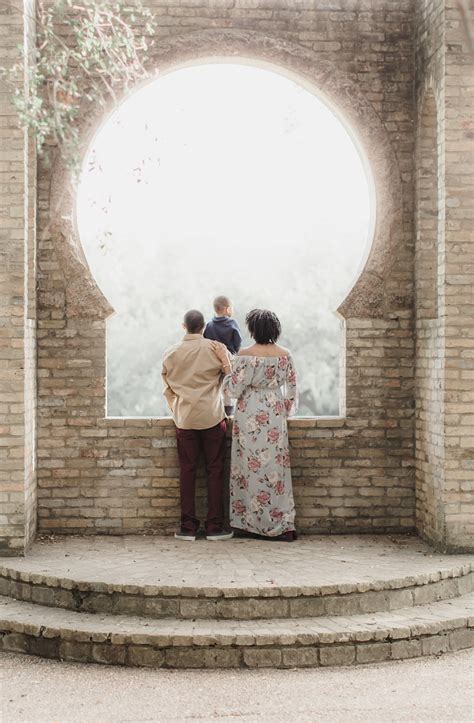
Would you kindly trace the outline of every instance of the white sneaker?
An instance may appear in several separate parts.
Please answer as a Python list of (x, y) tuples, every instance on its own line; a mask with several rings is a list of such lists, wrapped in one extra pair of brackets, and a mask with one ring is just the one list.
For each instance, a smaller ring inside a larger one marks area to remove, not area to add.
[(212, 541), (227, 540), (232, 538), (234, 534), (232, 531), (228, 532), (223, 530), (222, 531), (209, 533), (206, 534), (206, 539)]
[(196, 536), (194, 533), (181, 529), (173, 535), (177, 539), (187, 541), (194, 541), (196, 540)]

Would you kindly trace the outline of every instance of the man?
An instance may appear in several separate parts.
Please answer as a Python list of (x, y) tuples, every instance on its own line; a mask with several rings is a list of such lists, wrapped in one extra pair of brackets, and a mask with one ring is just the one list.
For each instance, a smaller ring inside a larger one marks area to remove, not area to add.
[(230, 366), (223, 367), (213, 350), (213, 342), (202, 337), (205, 324), (203, 314), (195, 309), (185, 313), (183, 327), (187, 331), (182, 341), (166, 351), (163, 357), (162, 375), (164, 386), (163, 392), (166, 398), (176, 426), (177, 445), (180, 469), (181, 529), (174, 535), (177, 539), (194, 541), (200, 525), (195, 512), (195, 483), (197, 467), (202, 447), (205, 459), (208, 493), (208, 511), (205, 529), (207, 540), (227, 540), (234, 534), (224, 530), (223, 507), (223, 483), (226, 436), (226, 423), (221, 388), (222, 373), (230, 373)]

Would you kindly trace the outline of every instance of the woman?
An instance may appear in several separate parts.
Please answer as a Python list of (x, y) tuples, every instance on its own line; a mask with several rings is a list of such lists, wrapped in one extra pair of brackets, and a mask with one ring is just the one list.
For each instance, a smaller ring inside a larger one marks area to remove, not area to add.
[(296, 374), (290, 352), (276, 344), (281, 332), (281, 325), (276, 315), (269, 310), (253, 309), (246, 317), (247, 326), (255, 343), (244, 349), (231, 361), (226, 348), (222, 345), (215, 343), (214, 350), (222, 363), (225, 376), (223, 386), (232, 398), (237, 400), (233, 428), (230, 485), (230, 523), (232, 527), (272, 540), (292, 541), (296, 538), (294, 522), (295, 514), (291, 476), (287, 423), (287, 417), (296, 412), (297, 406)]

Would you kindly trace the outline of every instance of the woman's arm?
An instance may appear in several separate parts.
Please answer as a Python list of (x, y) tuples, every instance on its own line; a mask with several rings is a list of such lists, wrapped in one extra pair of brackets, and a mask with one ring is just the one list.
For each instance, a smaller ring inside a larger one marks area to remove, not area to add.
[(225, 376), (223, 382), (223, 390), (227, 392), (234, 399), (238, 399), (243, 393), (247, 387), (251, 384), (254, 370), (248, 363), (248, 357), (244, 356), (238, 356), (231, 358), (225, 346), (216, 342), (213, 346), (214, 351), (221, 362)]
[(286, 372), (286, 376), (284, 394), (284, 402), (288, 417), (296, 414), (298, 409), (298, 399), (297, 378), (296, 371), (292, 357), (288, 354), (288, 362)]

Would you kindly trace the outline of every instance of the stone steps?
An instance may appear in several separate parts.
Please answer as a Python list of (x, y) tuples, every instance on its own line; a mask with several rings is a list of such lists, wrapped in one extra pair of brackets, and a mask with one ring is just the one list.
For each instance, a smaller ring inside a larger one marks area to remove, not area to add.
[(143, 585), (66, 577), (18, 568), (9, 564), (0, 566), (0, 594), (22, 601), (85, 613), (108, 613), (116, 615), (137, 615), (150, 618), (246, 620), (281, 618), (301, 618), (323, 616), (338, 616), (389, 611), (455, 598), (474, 591), (474, 562), (466, 563), (400, 577), (375, 578), (361, 581), (314, 585), (280, 585), (238, 586)]
[(438, 555), (416, 538), (351, 536), (304, 539), (285, 546), (266, 545), (252, 540), (233, 540), (221, 545), (205, 541), (186, 546), (169, 538), (143, 538), (132, 536), (123, 540), (72, 538), (36, 542), (27, 557), (5, 560), (0, 567), (0, 641), (2, 649), (76, 661), (175, 668), (262, 667), (303, 667), (372, 662), (425, 655), (474, 646), (474, 557)]
[(2, 650), (20, 652), (73, 661), (123, 665), (177, 668), (310, 667), (374, 662), (435, 654), (474, 646), (474, 593), (468, 593), (452, 599), (401, 608), (394, 611), (361, 614), (257, 620), (204, 620), (152, 619), (145, 617), (79, 612), (45, 606), (4, 597), (0, 598), (0, 646)]

